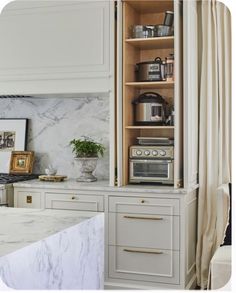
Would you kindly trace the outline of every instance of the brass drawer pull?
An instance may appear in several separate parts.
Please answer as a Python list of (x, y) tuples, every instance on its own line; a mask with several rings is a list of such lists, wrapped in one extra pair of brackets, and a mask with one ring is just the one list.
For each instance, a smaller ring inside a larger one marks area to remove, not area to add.
[(129, 219), (133, 219), (148, 220), (163, 220), (163, 218), (161, 217), (148, 217), (134, 216), (125, 216), (123, 217)]
[(26, 196), (26, 203), (32, 203), (32, 196)]
[(77, 198), (74, 196), (73, 195), (71, 199), (74, 200)]
[(163, 254), (163, 252), (161, 251), (156, 251), (142, 250), (137, 250), (127, 249), (123, 249), (123, 251), (128, 252), (135, 253), (139, 253), (154, 254)]

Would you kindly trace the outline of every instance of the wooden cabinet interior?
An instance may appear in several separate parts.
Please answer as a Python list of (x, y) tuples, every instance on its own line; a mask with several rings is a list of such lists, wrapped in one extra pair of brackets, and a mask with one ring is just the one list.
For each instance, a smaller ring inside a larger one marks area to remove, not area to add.
[[(143, 25), (162, 24), (167, 10), (175, 11), (174, 1), (139, 1), (125, 0), (123, 3), (123, 124), (123, 176), (122, 181), (124, 186), (129, 183), (129, 146), (136, 144), (136, 138), (139, 136), (162, 137), (175, 137), (175, 126), (138, 126), (134, 125), (134, 121), (132, 103), (133, 99), (146, 91), (158, 92), (160, 95), (164, 96), (169, 105), (173, 105), (175, 108), (180, 109), (174, 104), (179, 103), (179, 99), (175, 99), (176, 87), (175, 82), (158, 81), (156, 82), (137, 82), (135, 78), (135, 64), (141, 62), (154, 60), (157, 57), (164, 59), (170, 54), (175, 53), (175, 41), (176, 35), (167, 37), (159, 37), (143, 39), (131, 39), (131, 29), (133, 25), (139, 24)], [(175, 164), (175, 169), (180, 167)], [(175, 182), (175, 186), (180, 185)]]

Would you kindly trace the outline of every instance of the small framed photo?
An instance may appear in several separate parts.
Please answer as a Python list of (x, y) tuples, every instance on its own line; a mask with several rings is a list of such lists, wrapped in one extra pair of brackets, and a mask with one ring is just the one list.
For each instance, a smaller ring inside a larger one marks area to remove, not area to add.
[(11, 153), (10, 170), (10, 174), (32, 174), (33, 169), (34, 157), (34, 152), (32, 151), (14, 151)]
[(7, 119), (0, 118), (0, 173), (8, 173), (9, 169), (10, 160), (12, 151), (24, 151), (26, 150), (27, 128), (28, 123), (28, 119), (23, 118), (25, 119), (18, 118), (20, 119), (10, 118), (11, 119), (5, 118)]

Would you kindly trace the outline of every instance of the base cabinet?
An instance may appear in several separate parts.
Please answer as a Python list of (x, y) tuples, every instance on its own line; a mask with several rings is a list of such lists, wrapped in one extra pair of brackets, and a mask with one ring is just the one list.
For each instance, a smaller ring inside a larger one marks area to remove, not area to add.
[(21, 208), (38, 208), (66, 210), (71, 210), (97, 212), (104, 212), (104, 195), (100, 194), (94, 194), (89, 192), (85, 192), (76, 190), (68, 190), (64, 191), (58, 190), (54, 190), (27, 188), (14, 188), (14, 207)]
[(182, 289), (194, 287), (196, 279), (195, 268), (196, 228), (196, 222), (197, 192), (193, 191), (182, 194), (175, 193), (171, 194), (152, 194), (153, 198), (148, 194), (135, 192), (135, 196), (131, 192), (117, 195), (113, 194), (108, 196), (108, 204), (106, 235), (107, 240), (106, 263), (106, 278), (105, 283), (107, 289)]
[(14, 193), (14, 207), (21, 208), (35, 208), (39, 209), (44, 208), (44, 200), (42, 195), (40, 191), (28, 190), (20, 190)]

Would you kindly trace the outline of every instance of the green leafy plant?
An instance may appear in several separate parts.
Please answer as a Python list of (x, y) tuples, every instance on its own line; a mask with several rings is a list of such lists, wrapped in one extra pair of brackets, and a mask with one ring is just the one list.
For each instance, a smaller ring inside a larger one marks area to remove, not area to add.
[(101, 144), (94, 141), (90, 138), (86, 137), (85, 137), (78, 139), (74, 139), (71, 141), (70, 142), (71, 147), (72, 145), (72, 150), (74, 154), (75, 152), (76, 157), (81, 158), (98, 157), (99, 155), (103, 156), (104, 154), (105, 147)]

